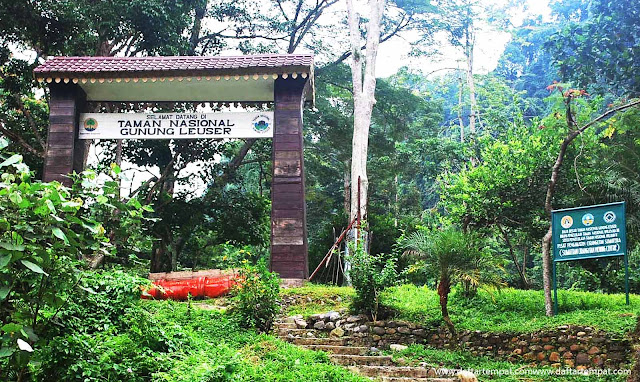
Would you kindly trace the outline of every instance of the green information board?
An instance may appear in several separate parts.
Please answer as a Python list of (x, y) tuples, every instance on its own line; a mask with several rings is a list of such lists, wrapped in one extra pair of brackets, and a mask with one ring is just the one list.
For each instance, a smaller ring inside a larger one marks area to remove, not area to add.
[(626, 227), (625, 206), (624, 202), (614, 203), (557, 210), (552, 211), (552, 232), (553, 266), (554, 310), (556, 315), (558, 309), (556, 267), (556, 262), (618, 256), (623, 256), (625, 268), (625, 286), (627, 305), (629, 304), (628, 264), (626, 242)]
[(567, 209), (552, 211), (553, 255), (554, 261), (563, 261), (612, 256), (624, 256), (626, 252), (626, 238), (625, 207), (624, 202), (615, 203)]

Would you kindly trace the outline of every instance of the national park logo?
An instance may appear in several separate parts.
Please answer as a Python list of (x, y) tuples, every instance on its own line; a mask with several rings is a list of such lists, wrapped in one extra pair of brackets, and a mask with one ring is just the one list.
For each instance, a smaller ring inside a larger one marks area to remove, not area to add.
[(561, 219), (561, 226), (566, 229), (570, 228), (572, 226), (573, 222), (573, 220), (571, 216), (567, 215)]
[(584, 215), (583, 216), (581, 220), (582, 220), (582, 224), (585, 226), (590, 226), (592, 225), (594, 221), (594, 216), (590, 213), (588, 213)]
[(260, 115), (253, 119), (253, 128), (256, 132), (260, 133), (264, 133), (270, 130), (270, 119), (268, 116), (264, 115)]
[(98, 127), (98, 122), (93, 118), (86, 118), (84, 122), (84, 128), (85, 130), (90, 132), (95, 131)]
[(609, 224), (614, 222), (616, 218), (616, 214), (612, 211), (607, 211), (603, 216), (604, 221)]

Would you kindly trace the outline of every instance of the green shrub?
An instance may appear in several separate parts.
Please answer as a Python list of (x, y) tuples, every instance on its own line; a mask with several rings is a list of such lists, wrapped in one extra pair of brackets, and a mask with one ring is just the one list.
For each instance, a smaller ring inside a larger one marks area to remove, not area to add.
[(37, 379), (47, 381), (100, 381), (104, 380), (131, 381), (148, 381), (152, 374), (167, 367), (166, 362), (160, 361), (167, 357), (167, 353), (179, 349), (180, 341), (167, 335), (155, 317), (144, 310), (140, 303), (140, 285), (149, 282), (122, 271), (106, 271), (104, 272), (87, 272), (78, 283), (78, 288), (69, 297), (66, 303), (51, 320), (52, 324), (42, 335), (50, 341), (37, 354), (36, 360), (41, 364), (37, 370)]
[(394, 258), (389, 258), (383, 262), (384, 255), (374, 256), (369, 254), (360, 246), (347, 258), (351, 265), (349, 273), (350, 278), (355, 291), (355, 295), (352, 304), (353, 311), (365, 313), (375, 320), (378, 316), (380, 301), (380, 293), (386, 288), (395, 284), (397, 280), (397, 274), (395, 269), (396, 261)]
[(241, 281), (233, 290), (232, 307), (232, 311), (243, 327), (254, 328), (262, 332), (269, 332), (275, 318), (280, 309), (279, 300), (279, 279), (276, 273), (269, 272), (264, 262), (260, 262), (255, 266), (249, 265), (247, 261), (240, 271), (239, 275)]

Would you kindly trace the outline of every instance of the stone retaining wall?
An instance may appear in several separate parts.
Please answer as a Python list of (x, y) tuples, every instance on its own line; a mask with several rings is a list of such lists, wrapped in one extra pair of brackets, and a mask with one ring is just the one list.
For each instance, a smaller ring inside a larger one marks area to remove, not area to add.
[(479, 331), (462, 331), (453, 336), (444, 327), (424, 326), (409, 322), (399, 321), (380, 321), (370, 322), (363, 316), (344, 316), (344, 312), (330, 312), (325, 314), (313, 315), (307, 321), (297, 320), (299, 328), (303, 326), (329, 332), (339, 328), (338, 333), (358, 338), (367, 345), (379, 348), (387, 348), (392, 344), (424, 344), (435, 348), (467, 351), (476, 356), (487, 356), (512, 361), (519, 361), (536, 364), (540, 366), (566, 367), (579, 369), (598, 368), (625, 369), (629, 367), (633, 350), (631, 340), (627, 338), (617, 338), (603, 331), (584, 326), (561, 326), (555, 329), (522, 334), (496, 333), (486, 333)]

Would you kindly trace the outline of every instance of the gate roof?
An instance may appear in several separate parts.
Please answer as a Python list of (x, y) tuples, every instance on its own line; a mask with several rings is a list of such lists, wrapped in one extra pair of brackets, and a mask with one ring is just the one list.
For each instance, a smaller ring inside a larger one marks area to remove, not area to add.
[(306, 79), (310, 88), (307, 92), (307, 99), (313, 99), (313, 56), (302, 54), (268, 54), (262, 55), (228, 56), (183, 56), (161, 57), (54, 57), (36, 68), (34, 72), (38, 80), (50, 83), (77, 83), (82, 87), (90, 101), (197, 101), (264, 102), (273, 101), (274, 82), (277, 78)]

